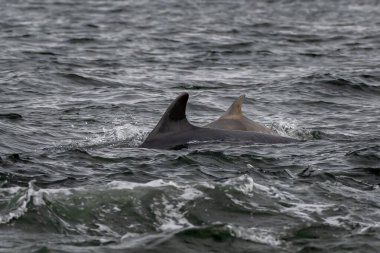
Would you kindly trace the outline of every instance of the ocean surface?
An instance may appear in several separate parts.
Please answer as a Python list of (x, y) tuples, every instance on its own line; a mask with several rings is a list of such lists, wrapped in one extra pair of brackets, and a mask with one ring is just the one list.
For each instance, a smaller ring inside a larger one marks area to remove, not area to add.
[[(177, 0), (138, 1), (124, 0), (0, 0), (0, 252), (189, 252), (379, 252), (380, 246), (380, 1), (376, 0), (279, 0), (235, 1)], [(179, 150), (151, 150), (137, 148), (157, 123), (172, 100), (183, 91), (190, 94), (187, 115), (192, 124), (202, 126), (218, 118), (238, 96), (246, 94), (243, 110), (248, 117), (269, 127), (280, 135), (300, 139), (300, 143), (275, 145), (226, 143), (206, 143)]]

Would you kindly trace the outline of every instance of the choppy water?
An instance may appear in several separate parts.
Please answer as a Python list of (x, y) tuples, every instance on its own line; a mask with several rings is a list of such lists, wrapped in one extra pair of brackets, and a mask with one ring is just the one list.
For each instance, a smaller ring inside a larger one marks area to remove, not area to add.
[[(377, 252), (380, 247), (380, 28), (380, 2), (374, 0), (268, 1), (146, 1), (2, 0), (0, 4), (0, 158), (0, 252)], [(301, 143), (285, 145), (238, 145), (206, 144), (176, 151), (142, 150), (137, 147), (158, 121), (168, 105), (179, 93), (190, 92), (188, 117), (194, 124), (203, 125), (217, 118), (241, 94), (248, 96), (243, 109), (249, 117), (265, 124), (281, 134), (305, 140)]]

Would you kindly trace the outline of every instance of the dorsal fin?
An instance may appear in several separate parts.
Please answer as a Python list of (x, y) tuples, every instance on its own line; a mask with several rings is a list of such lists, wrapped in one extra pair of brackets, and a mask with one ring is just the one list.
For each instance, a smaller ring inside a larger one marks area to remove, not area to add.
[(148, 136), (145, 141), (155, 137), (156, 135), (166, 133), (172, 132), (183, 131), (191, 129), (195, 127), (188, 122), (186, 115), (186, 107), (189, 96), (189, 93), (182, 93), (171, 103), (162, 117), (156, 126)]
[(236, 99), (226, 112), (222, 115), (222, 117), (237, 116), (242, 116), (242, 103), (244, 102), (245, 96), (246, 95), (242, 95), (237, 99)]

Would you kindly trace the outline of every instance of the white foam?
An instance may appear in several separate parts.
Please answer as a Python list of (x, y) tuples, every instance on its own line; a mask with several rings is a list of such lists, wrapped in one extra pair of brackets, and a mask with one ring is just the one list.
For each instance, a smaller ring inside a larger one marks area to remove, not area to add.
[(243, 175), (239, 177), (227, 180), (226, 182), (222, 183), (222, 185), (227, 186), (232, 186), (237, 190), (243, 193), (244, 194), (251, 196), (253, 193), (254, 186), (253, 179), (247, 175)]
[(126, 233), (121, 239), (122, 244), (118, 245), (112, 246), (112, 248), (118, 248), (122, 249), (127, 248), (132, 248), (144, 246), (154, 241), (162, 239), (163, 235), (161, 234), (142, 234), (130, 233)]
[(141, 236), (141, 235), (142, 234), (129, 232), (125, 234), (121, 237), (121, 241), (127, 240), (128, 239), (135, 238)]
[(277, 247), (281, 245), (281, 241), (277, 238), (276, 237), (272, 231), (255, 228), (246, 228), (238, 226), (227, 225), (227, 227), (230, 231), (233, 236), (241, 239), (250, 241), (264, 244)]
[[(297, 196), (288, 191), (288, 185), (283, 185), (280, 181), (272, 182), (270, 183), (277, 186), (268, 186), (260, 184), (254, 181), (254, 179), (248, 175), (243, 175), (229, 180), (221, 184), (225, 186), (229, 186), (249, 197), (256, 195), (262, 196), (266, 198), (273, 199), (273, 205), (279, 206), (278, 207), (279, 212), (288, 214), (306, 221), (315, 221), (314, 216), (322, 217), (324, 211), (333, 209), (337, 206), (334, 204), (319, 202), (308, 203), (308, 198), (306, 201), (297, 197)], [(230, 194), (226, 193), (226, 196), (230, 198), (234, 203), (245, 208), (249, 208), (247, 204), (255, 208), (260, 208), (260, 206), (253, 200), (249, 203), (245, 200), (236, 199), (236, 197)], [(279, 205), (279, 201), (288, 203), (291, 207), (284, 207), (283, 205)]]
[(316, 221), (310, 216), (313, 214), (322, 215), (322, 212), (332, 208), (336, 205), (332, 204), (316, 203), (310, 204), (301, 202), (299, 203), (291, 203), (292, 207), (288, 207), (283, 209), (283, 212), (292, 214), (292, 215), (297, 217), (302, 218), (305, 220), (312, 221)]
[(104, 224), (96, 223), (97, 224), (94, 224), (98, 226), (98, 230), (104, 233), (105, 233), (110, 236), (114, 236), (119, 237), (120, 235), (116, 232), (112, 230), (112, 229), (105, 225)]
[[(180, 185), (172, 181), (167, 181), (160, 179), (144, 183), (140, 183), (121, 181), (113, 181), (107, 184), (109, 188), (121, 190), (124, 189), (130, 190), (138, 188), (149, 188), (172, 187), (174, 188), (174, 196), (163, 195), (159, 198), (155, 198), (150, 207), (154, 214), (157, 221), (156, 226), (162, 231), (172, 231), (193, 226), (185, 217), (185, 212), (181, 210), (188, 202), (203, 196), (203, 193), (192, 185), (185, 185), (187, 184)], [(202, 186), (210, 187), (209, 183)]]
[[(172, 181), (166, 181), (159, 179), (144, 183), (139, 183), (123, 181), (112, 181), (105, 186), (112, 189), (121, 190), (128, 189), (132, 190), (139, 187), (148, 188), (173, 187), (182, 193), (174, 200), (178, 202), (175, 206), (167, 201), (167, 200), (163, 202), (167, 216), (161, 225), (162, 230), (168, 230), (186, 226), (190, 224), (178, 210), (189, 201), (202, 196), (202, 192), (194, 188), (190, 185), (183, 185), (181, 186)], [(32, 202), (34, 206), (44, 206), (46, 199), (72, 195), (74, 192), (85, 191), (91, 191), (91, 188), (86, 188), (82, 187), (72, 188), (46, 189), (37, 189), (34, 185), (34, 181), (31, 181), (28, 187), (19, 187), (1, 188), (0, 193), (3, 197), (12, 198), (17, 197), (17, 201), (14, 209), (10, 210), (7, 214), (0, 215), (0, 223), (7, 223), (13, 219), (16, 219), (24, 215), (28, 210), (27, 205)], [(113, 211), (120, 211), (119, 207), (114, 207)]]
[(310, 130), (303, 128), (297, 120), (292, 118), (281, 118), (276, 121), (276, 122), (271, 124), (270, 128), (277, 133), (282, 136), (290, 137), (295, 138), (299, 138), (299, 137), (307, 139), (312, 138)]
[(195, 189), (190, 186), (183, 186), (187, 188), (185, 188), (183, 193), (176, 199), (172, 199), (168, 200), (166, 196), (162, 196), (160, 200), (156, 199), (156, 201), (151, 205), (151, 209), (152, 209), (159, 223), (159, 229), (162, 231), (171, 231), (189, 227), (194, 227), (184, 216), (186, 212), (181, 211), (182, 207), (185, 206), (188, 201), (201, 197), (203, 193)]
[(4, 224), (14, 219), (16, 219), (20, 217), (26, 213), (27, 211), (27, 205), (30, 201), (31, 196), (27, 193), (26, 194), (20, 197), (17, 201), (18, 207), (7, 214), (1, 215), (0, 218), (0, 224)]
[(208, 182), (200, 182), (196, 184), (199, 186), (200, 186), (204, 187), (208, 189), (215, 189), (215, 184), (212, 184)]
[(235, 204), (244, 208), (249, 209), (255, 208), (257, 209), (259, 208), (259, 204), (258, 206), (257, 204), (253, 202), (249, 203), (249, 206), (248, 206), (246, 201), (237, 200), (232, 194), (226, 193), (225, 193), (228, 198)]
[(182, 195), (180, 195), (180, 198), (184, 200), (193, 200), (202, 196), (203, 196), (203, 193), (200, 191), (194, 188), (190, 187), (185, 189)]
[(329, 225), (331, 226), (338, 227), (346, 227), (346, 226), (343, 221), (346, 219), (342, 216), (340, 215), (338, 216), (333, 216), (325, 218), (324, 217), (324, 222)]
[(163, 214), (161, 217), (155, 217), (159, 219), (160, 219), (161, 224), (160, 228), (162, 231), (166, 231), (177, 230), (186, 227), (192, 227), (192, 225), (185, 217), (184, 219), (184, 214), (179, 210), (186, 204), (183, 202), (181, 202), (176, 205), (170, 204), (169, 203), (166, 198), (163, 198), (162, 204), (165, 206)]
[[(27, 205), (32, 201), (33, 205), (38, 206), (46, 205), (44, 199), (50, 195), (68, 195), (72, 194), (72, 189), (60, 188), (62, 189), (37, 189), (34, 185), (34, 181), (30, 181), (27, 188), (20, 187), (16, 187), (4, 188), (0, 190), (3, 192), (7, 192), (11, 194), (15, 194), (22, 193), (21, 197), (18, 198), (17, 202), (17, 207), (9, 212), (9, 213), (4, 215), (0, 215), (0, 224), (7, 223), (13, 219), (17, 219), (24, 215), (28, 210)], [(83, 188), (77, 188), (78, 190)]]
[(103, 133), (98, 135), (91, 136), (86, 138), (87, 142), (85, 145), (95, 145), (103, 143), (115, 142), (128, 141), (130, 146), (137, 146), (141, 143), (148, 131), (142, 127), (138, 126), (128, 123), (123, 123), (125, 124), (113, 126), (109, 128), (103, 127), (102, 129)]
[(81, 232), (83, 234), (87, 234), (87, 231), (90, 229), (84, 224), (78, 224), (75, 226), (77, 231)]
[(21, 187), (16, 186), (14, 187), (4, 188), (0, 188), (0, 193), (15, 194), (19, 192), (24, 189), (26, 189)]
[(232, 186), (237, 190), (249, 196), (253, 196), (255, 193), (258, 194), (263, 194), (263, 193), (273, 198), (283, 200), (287, 200), (291, 199), (295, 200), (296, 198), (292, 195), (281, 190), (276, 187), (272, 186), (267, 186), (254, 182), (253, 178), (246, 174), (241, 176), (237, 178), (230, 179), (223, 183), (223, 185), (228, 186)]
[(149, 132), (149, 130), (143, 126), (138, 126), (134, 124), (128, 123), (119, 123), (119, 122), (113, 125), (102, 128), (102, 132), (97, 134), (93, 134), (86, 137), (83, 141), (71, 140), (67, 142), (63, 143), (56, 143), (55, 146), (59, 148), (67, 149), (78, 148), (85, 148), (91, 146), (99, 145), (104, 144), (112, 144), (116, 143), (125, 142), (130, 147), (135, 147), (142, 143), (146, 136)]
[(178, 184), (177, 184), (172, 181), (165, 181), (161, 179), (157, 179), (159, 180), (155, 180), (145, 183), (140, 183), (124, 181), (112, 181), (106, 185), (109, 185), (107, 186), (113, 189), (119, 189), (117, 190), (127, 189), (131, 190), (137, 187), (151, 187), (155, 188), (167, 186), (172, 186), (178, 188), (180, 188)]

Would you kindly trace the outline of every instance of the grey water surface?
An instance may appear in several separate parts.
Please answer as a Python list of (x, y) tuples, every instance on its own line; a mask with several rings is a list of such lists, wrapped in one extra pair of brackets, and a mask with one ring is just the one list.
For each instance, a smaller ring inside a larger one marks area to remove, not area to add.
[[(376, 0), (341, 0), (331, 1), (261, 0), (253, 1), (159, 0), (155, 1), (107, 0), (0, 0), (0, 252), (299, 252), (380, 252), (380, 2)], [(187, 116), (194, 125), (205, 125), (219, 117), (239, 95), (247, 95), (243, 110), (248, 117), (264, 124), (281, 135), (304, 140), (300, 143), (276, 145), (204, 143), (179, 150), (162, 151), (138, 148), (174, 98), (182, 92), (190, 93)]]

